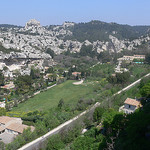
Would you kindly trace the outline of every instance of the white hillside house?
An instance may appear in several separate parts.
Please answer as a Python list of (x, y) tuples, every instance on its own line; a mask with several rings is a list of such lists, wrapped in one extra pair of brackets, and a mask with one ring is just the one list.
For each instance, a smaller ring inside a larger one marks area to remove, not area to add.
[(135, 110), (142, 106), (140, 102), (135, 99), (127, 98), (124, 103), (124, 105), (119, 108), (119, 112), (122, 111), (127, 114), (133, 113)]

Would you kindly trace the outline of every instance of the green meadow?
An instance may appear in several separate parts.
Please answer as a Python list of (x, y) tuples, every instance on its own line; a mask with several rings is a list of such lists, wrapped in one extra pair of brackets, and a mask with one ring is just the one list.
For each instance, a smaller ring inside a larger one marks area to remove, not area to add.
[(32, 98), (31, 98), (26, 101), (21, 103), (16, 107), (13, 108), (12, 111), (19, 112), (25, 112), (39, 110), (47, 110), (51, 108), (57, 107), (58, 104), (60, 99), (63, 99), (64, 101), (64, 103), (71, 104), (76, 104), (77, 102), (80, 98), (84, 98), (85, 99), (92, 98), (93, 92), (93, 84), (87, 86), (86, 84), (77, 85), (73, 85), (72, 83), (77, 81), (73, 81), (69, 80), (52, 88), (47, 90), (48, 91), (41, 92), (41, 93), (37, 95)]

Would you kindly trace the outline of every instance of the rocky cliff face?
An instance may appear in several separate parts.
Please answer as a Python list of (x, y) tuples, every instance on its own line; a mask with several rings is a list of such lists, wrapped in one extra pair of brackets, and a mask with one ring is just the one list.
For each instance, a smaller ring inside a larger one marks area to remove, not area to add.
[[(15, 58), (15, 57), (24, 58), (38, 58), (51, 59), (50, 55), (46, 53), (46, 49), (50, 48), (52, 50), (57, 54), (61, 53), (64, 51), (70, 50), (72, 53), (79, 52), (83, 44), (93, 45), (93, 50), (96, 49), (98, 53), (99, 52), (108, 50), (111, 52), (119, 52), (123, 50), (124, 49), (132, 50), (136, 48), (139, 45), (150, 40), (150, 38), (147, 34), (145, 37), (140, 37), (131, 41), (127, 40), (129, 39), (120, 40), (116, 37), (117, 31), (114, 31), (109, 34), (109, 40), (107, 41), (100, 41), (100, 40), (89, 42), (90, 41), (86, 40), (83, 42), (75, 40), (63, 40), (68, 36), (72, 36), (73, 32), (69, 29), (75, 25), (75, 23), (66, 22), (62, 25), (56, 26), (54, 26), (50, 28), (46, 27), (42, 27), (39, 22), (34, 19), (33, 19), (26, 23), (25, 27), (19, 28), (8, 28), (4, 30), (4, 28), (0, 28), (0, 44), (4, 47), (8, 49), (10, 49), (9, 48), (18, 50), (18, 51), (12, 52), (9, 54), (5, 54), (2, 52), (0, 52), (0, 59), (12, 57)], [(20, 49), (21, 52), (19, 52)]]
[[(18, 69), (21, 74), (30, 74), (30, 70), (31, 66), (35, 64), (39, 69), (44, 70), (44, 66), (48, 65), (53, 65), (54, 63), (50, 55), (46, 51), (47, 49), (51, 49), (57, 54), (61, 53), (68, 50), (73, 53), (80, 52), (82, 45), (92, 45), (93, 49), (91, 50), (97, 50), (98, 53), (105, 51), (114, 52), (118, 53), (124, 49), (133, 50), (144, 42), (150, 41), (148, 34), (143, 37), (136, 38), (133, 40), (125, 39), (127, 38), (121, 39), (117, 38), (118, 36), (118, 24), (115, 32), (115, 30), (107, 32), (107, 31), (103, 32), (103, 29), (100, 33), (106, 34), (107, 40), (98, 40), (100, 39), (89, 41), (88, 39), (90, 34), (91, 37), (91, 30), (89, 34), (84, 28), (84, 23), (82, 27), (78, 26), (74, 23), (70, 22), (66, 22), (62, 25), (54, 26), (48, 26), (44, 27), (39, 24), (41, 23), (33, 19), (26, 23), (25, 27), (9, 26), (10, 25), (4, 26), (0, 26), (0, 70), (2, 70), (6, 77), (7, 76), (13, 77), (13, 75)], [(82, 39), (83, 34), (87, 34), (87, 39), (85, 35), (85, 41), (75, 39), (71, 39), (74, 35), (76, 30)], [(96, 24), (97, 28), (97, 22), (91, 22), (91, 27)], [(105, 23), (101, 22), (98, 25), (105, 26)], [(80, 30), (85, 32), (80, 35)], [(75, 25), (77, 27), (74, 29)], [(146, 31), (148, 28), (146, 26)], [(83, 30), (79, 29), (82, 28)]]

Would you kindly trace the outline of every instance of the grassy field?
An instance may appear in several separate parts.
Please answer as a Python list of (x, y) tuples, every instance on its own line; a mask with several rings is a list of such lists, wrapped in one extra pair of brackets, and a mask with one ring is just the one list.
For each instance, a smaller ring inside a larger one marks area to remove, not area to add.
[(93, 86), (92, 84), (87, 86), (85, 84), (77, 85), (73, 85), (72, 83), (76, 81), (71, 81), (69, 80), (50, 89), (37, 95), (18, 105), (18, 107), (14, 107), (12, 110), (12, 111), (19, 112), (25, 112), (37, 110), (46, 110), (57, 106), (59, 101), (61, 98), (63, 99), (65, 103), (69, 103), (73, 104), (77, 102), (80, 98), (91, 98), (91, 97), (93, 94)]

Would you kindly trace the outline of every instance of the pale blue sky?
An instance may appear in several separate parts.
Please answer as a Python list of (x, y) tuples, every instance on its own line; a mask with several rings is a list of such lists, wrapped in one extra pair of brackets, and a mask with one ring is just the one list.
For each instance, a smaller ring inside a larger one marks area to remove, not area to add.
[(70, 21), (78, 23), (79, 22), (87, 22), (93, 20), (98, 20), (108, 22), (114, 22), (122, 24), (137, 25), (150, 25), (150, 0), (1, 0), (0, 3), (0, 24), (6, 24), (25, 25), (26, 22), (31, 19), (34, 18), (41, 22), (42, 25), (58, 24), (62, 24), (65, 21)]

